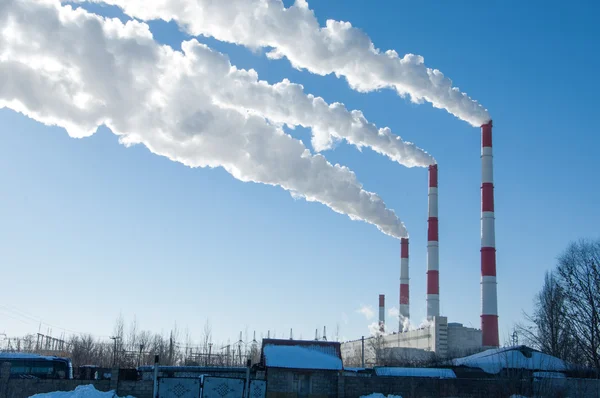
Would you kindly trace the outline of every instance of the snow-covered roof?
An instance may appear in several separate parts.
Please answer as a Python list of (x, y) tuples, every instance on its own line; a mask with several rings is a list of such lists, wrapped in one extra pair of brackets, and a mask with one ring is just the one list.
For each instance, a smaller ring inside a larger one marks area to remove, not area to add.
[(392, 367), (378, 367), (374, 369), (377, 376), (385, 376), (408, 377), (417, 377), (440, 378), (456, 378), (455, 373), (450, 369), (424, 368), (414, 368)]
[(481, 369), (487, 373), (495, 374), (499, 373), (502, 369), (521, 369), (547, 371), (564, 371), (568, 369), (569, 365), (558, 358), (548, 355), (525, 346), (515, 346), (503, 348), (487, 350), (467, 357), (451, 360), (454, 366), (463, 366)]
[(339, 347), (339, 343), (331, 342), (327, 344), (324, 342), (291, 341), (263, 340), (262, 354), (265, 367), (299, 369), (330, 370), (342, 370), (342, 361)]
[(0, 361), (4, 359), (4, 360), (25, 359), (39, 359), (46, 360), (67, 359), (54, 356), (44, 356), (36, 354), (29, 353), (13, 352), (0, 352)]

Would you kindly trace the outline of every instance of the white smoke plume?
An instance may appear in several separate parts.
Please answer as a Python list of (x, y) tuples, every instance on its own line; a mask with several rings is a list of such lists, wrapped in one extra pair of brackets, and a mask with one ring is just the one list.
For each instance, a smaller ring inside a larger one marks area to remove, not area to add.
[[(321, 97), (305, 94), (302, 85), (292, 83), (287, 79), (273, 85), (258, 80), (258, 76), (254, 70), (247, 71), (230, 68), (228, 75), (219, 77), (211, 81), (219, 83), (215, 90), (217, 103), (223, 107), (230, 107), (240, 110), (250, 110), (277, 123), (311, 128), (313, 134), (312, 145), (316, 151), (323, 151), (331, 148), (335, 139), (343, 139), (360, 149), (366, 146), (398, 163), (408, 167), (425, 167), (436, 163), (433, 157), (423, 150), (393, 134), (389, 128), (378, 128), (367, 120), (360, 110), (348, 111), (342, 103), (327, 104)], [(223, 55), (222, 63), (230, 66), (228, 59)]]
[(399, 325), (400, 332), (405, 332), (413, 330), (422, 329), (430, 327), (434, 325), (432, 320), (423, 319), (417, 324), (412, 323), (409, 318), (405, 317), (401, 315), (399, 310), (397, 307), (393, 307), (388, 310), (388, 314), (390, 318), (394, 319), (398, 322), (395, 324)]
[(214, 37), (218, 40), (242, 45), (253, 49), (268, 48), (267, 57), (274, 59), (287, 58), (293, 67), (320, 75), (333, 74), (345, 77), (351, 87), (359, 92), (367, 92), (385, 88), (393, 88), (401, 96), (409, 96), (414, 103), (429, 102), (435, 107), (443, 109), (474, 126), (479, 126), (489, 121), (490, 117), (486, 109), (459, 89), (439, 70), (426, 67), (422, 56), (407, 53), (401, 58), (395, 50), (382, 51), (376, 48), (368, 35), (348, 22), (327, 20), (325, 26), (321, 26), (306, 0), (296, 0), (293, 6), (286, 8), (281, 0), (231, 0), (225, 1), (203, 0), (90, 0), (118, 6), (129, 16), (145, 20), (162, 19), (167, 21), (174, 20), (190, 34)]
[(375, 315), (375, 311), (374, 311), (372, 306), (367, 305), (363, 305), (355, 312), (362, 314), (368, 320), (369, 320), (373, 319)]
[(318, 152), (330, 149), (335, 140), (343, 139), (360, 149), (366, 146), (398, 163), (407, 167), (426, 167), (436, 163), (433, 157), (412, 143), (403, 141), (399, 136), (393, 134), (389, 128), (378, 128), (367, 120), (360, 110), (348, 111), (342, 103), (327, 104), (323, 98), (305, 94), (303, 85), (292, 83), (287, 79), (273, 85), (259, 79), (256, 71), (239, 69), (231, 65), (227, 56), (202, 45), (197, 48), (196, 52), (199, 59), (210, 59), (212, 67), (201, 70), (214, 96), (214, 102), (221, 107), (235, 109), (239, 111), (251, 111), (278, 124), (285, 124), (291, 127), (300, 126), (312, 129), (312, 146)]
[(375, 337), (388, 335), (389, 333), (387, 329), (387, 325), (383, 324), (383, 330), (382, 332), (381, 327), (378, 322), (374, 322), (368, 325), (369, 333), (370, 336), (375, 336)]
[(397, 307), (393, 307), (388, 310), (388, 314), (390, 318), (395, 319), (397, 323), (395, 324), (399, 325), (399, 331), (401, 332), (405, 332), (415, 328), (410, 324), (410, 319), (401, 315), (399, 310)]
[(221, 54), (206, 51), (206, 47), (194, 40), (183, 42), (181, 52), (156, 44), (146, 23), (131, 21), (124, 24), (116, 19), (105, 19), (82, 10), (60, 5), (58, 0), (3, 0), (0, 4), (0, 76), (5, 77), (0, 85), (0, 108), (6, 107), (22, 113), (42, 123), (64, 127), (72, 138), (92, 135), (100, 125), (107, 125), (125, 145), (143, 144), (152, 152), (192, 167), (222, 167), (237, 179), (279, 186), (306, 200), (323, 203), (335, 211), (372, 224), (388, 235), (398, 238), (408, 236), (404, 225), (376, 194), (364, 190), (353, 173), (346, 167), (329, 164), (322, 155), (314, 155), (300, 142), (255, 114), (244, 114), (215, 104), (224, 100), (212, 91), (215, 86), (205, 70), (222, 67)]

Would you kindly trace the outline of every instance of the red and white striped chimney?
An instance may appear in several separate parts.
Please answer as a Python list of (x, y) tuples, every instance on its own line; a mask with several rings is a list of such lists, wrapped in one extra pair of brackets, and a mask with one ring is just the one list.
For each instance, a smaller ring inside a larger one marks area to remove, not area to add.
[(427, 255), (427, 318), (430, 319), (440, 315), (439, 310), (439, 253), (438, 230), (438, 166), (436, 164), (429, 166), (428, 211), (428, 232)]
[(400, 307), (400, 320), (399, 331), (403, 331), (403, 323), (410, 318), (409, 303), (409, 238), (401, 238), (401, 258), (400, 281), (400, 299), (399, 303)]
[(482, 169), (481, 202), (482, 202), (481, 215), (481, 311), (482, 344), (485, 347), (499, 347), (497, 299), (496, 264), (495, 233), (494, 198), (493, 173), (492, 134), (492, 120), (481, 126), (482, 136), (482, 149), (481, 153)]
[(383, 333), (385, 330), (385, 295), (381, 294), (379, 296), (379, 330)]

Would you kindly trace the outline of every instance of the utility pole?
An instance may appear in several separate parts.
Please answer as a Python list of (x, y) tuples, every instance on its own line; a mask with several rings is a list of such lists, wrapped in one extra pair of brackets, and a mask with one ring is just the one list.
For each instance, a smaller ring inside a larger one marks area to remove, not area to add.
[(364, 340), (364, 336), (362, 336), (361, 339), (362, 346), (361, 355), (361, 359), (362, 367), (364, 370), (365, 366), (365, 353)]
[(114, 341), (113, 358), (113, 369), (116, 365), (116, 360), (117, 344), (117, 340), (121, 339), (120, 338), (119, 336), (110, 336), (109, 338)]
[(141, 366), (142, 352), (144, 348), (144, 344), (140, 344), (139, 347), (140, 348), (138, 362), (138, 367)]

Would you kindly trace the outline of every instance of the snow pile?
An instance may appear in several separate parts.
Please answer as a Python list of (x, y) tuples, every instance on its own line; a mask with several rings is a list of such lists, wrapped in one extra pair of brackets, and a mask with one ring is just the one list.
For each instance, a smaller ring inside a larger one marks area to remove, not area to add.
[(487, 350), (470, 356), (452, 360), (453, 366), (464, 366), (483, 369), (486, 373), (497, 374), (503, 369), (519, 369), (536, 370), (560, 372), (568, 369), (568, 364), (558, 358), (543, 353), (524, 346), (503, 348)]
[(413, 368), (391, 367), (384, 367), (380, 368), (376, 368), (375, 372), (377, 376), (384, 376), (407, 377), (414, 377), (443, 378), (456, 378), (455, 373), (450, 369), (422, 368)]
[[(386, 398), (386, 396), (384, 394), (378, 393), (373, 393), (368, 395), (362, 396), (359, 398)], [(387, 396), (387, 398), (402, 398), (402, 397), (398, 395), (393, 395), (391, 394)]]
[[(81, 385), (76, 387), (74, 391), (65, 392), (61, 391), (46, 393), (37, 394), (30, 397), (31, 398), (119, 398), (114, 391), (103, 392), (96, 390), (93, 385)], [(128, 396), (122, 398), (134, 398), (136, 397)]]
[(342, 360), (337, 356), (328, 354), (308, 347), (285, 345), (268, 345), (264, 347), (265, 363), (267, 367), (289, 368), (308, 369), (337, 370), (342, 370)]

